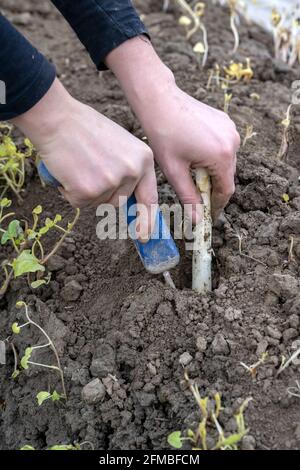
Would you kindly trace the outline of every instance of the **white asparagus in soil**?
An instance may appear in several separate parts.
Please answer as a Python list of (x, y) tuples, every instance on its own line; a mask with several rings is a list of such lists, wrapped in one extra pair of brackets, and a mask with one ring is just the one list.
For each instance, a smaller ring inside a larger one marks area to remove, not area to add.
[(196, 183), (202, 197), (203, 205), (203, 220), (195, 227), (194, 234), (193, 263), (193, 289), (201, 294), (212, 290), (212, 277), (211, 273), (212, 255), (212, 227), (211, 204), (211, 180), (206, 170), (202, 169), (198, 169), (196, 172)]

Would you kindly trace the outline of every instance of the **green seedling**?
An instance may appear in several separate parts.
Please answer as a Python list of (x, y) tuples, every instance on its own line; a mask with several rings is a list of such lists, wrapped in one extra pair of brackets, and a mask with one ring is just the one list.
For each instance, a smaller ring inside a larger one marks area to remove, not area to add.
[(188, 16), (181, 17), (180, 21), (185, 23), (185, 27), (189, 27), (188, 23), (190, 19), (190, 25), (193, 21), (193, 27), (187, 31), (187, 35), (186, 36), (188, 40), (199, 30), (202, 32), (202, 42), (199, 42), (195, 45), (194, 50), (197, 54), (203, 55), (202, 60), (202, 66), (204, 67), (207, 61), (209, 49), (208, 43), (207, 32), (206, 28), (202, 20), (205, 10), (205, 3), (201, 2), (197, 2), (193, 9), (185, 0), (175, 0), (179, 6)]
[(64, 396), (60, 394), (55, 390), (51, 393), (46, 391), (42, 391), (38, 393), (36, 397), (38, 402), (38, 405), (41, 406), (45, 401), (50, 400), (53, 402), (58, 401), (62, 398), (64, 398)]
[(21, 151), (14, 142), (11, 136), (12, 126), (0, 123), (0, 199), (2, 198), (8, 189), (9, 189), (16, 195), (19, 200), (22, 200), (21, 195), (25, 180), (25, 160), (33, 155), (34, 149), (28, 138), (24, 140), (25, 151)]
[(287, 110), (285, 118), (281, 123), (283, 130), (282, 139), (279, 151), (277, 155), (278, 160), (283, 161), (283, 160), (287, 160), (290, 142), (290, 138), (289, 131), (291, 123), (291, 112), (292, 104), (290, 104)]
[[(221, 402), (221, 397), (219, 393), (215, 394), (213, 410), (209, 409), (208, 402), (208, 397), (202, 398), (197, 385), (193, 385), (190, 380), (187, 373), (185, 373), (185, 379), (194, 398), (199, 408), (201, 420), (196, 430), (188, 429), (183, 435), (181, 431), (172, 432), (167, 439), (170, 446), (180, 450), (185, 442), (189, 443), (193, 450), (237, 450), (239, 444), (245, 435), (249, 434), (249, 429), (245, 427), (244, 413), (248, 404), (253, 398), (245, 400), (235, 415), (237, 427), (237, 432), (233, 434), (226, 436), (220, 424), (219, 419), (220, 414), (223, 410)], [(208, 435), (214, 440), (214, 444), (209, 449), (208, 442)]]
[[(55, 451), (75, 451), (82, 450), (83, 446), (88, 445), (89, 445), (90, 449), (94, 451), (94, 447), (92, 443), (88, 441), (85, 441), (81, 443), (69, 444), (59, 444), (52, 446), (46, 450)], [(35, 449), (33, 446), (29, 445), (24, 445), (24, 446), (20, 448), (20, 450), (25, 451), (34, 451)]]
[(215, 64), (214, 68), (210, 72), (207, 84), (207, 89), (211, 88), (213, 81), (217, 86), (217, 88), (221, 88), (224, 92), (224, 108), (228, 110), (228, 106), (231, 100), (232, 96), (228, 91), (230, 87), (242, 81), (249, 83), (254, 76), (254, 72), (251, 65), (250, 59), (246, 59), (246, 63), (235, 63), (232, 60), (228, 66), (224, 66), (221, 75), (221, 69), (219, 65)]
[[(0, 201), (0, 233), (2, 233), (1, 240), (1, 245), (11, 244), (14, 250), (14, 258), (2, 262), (2, 268), (4, 275), (4, 281), (0, 290), (0, 296), (5, 293), (12, 278), (27, 275), (30, 285), (34, 289), (49, 282), (50, 276), (42, 278), (42, 275), (45, 271), (45, 266), (50, 258), (58, 251), (65, 239), (71, 232), (79, 218), (80, 210), (77, 208), (73, 221), (68, 223), (66, 229), (59, 224), (62, 220), (61, 214), (57, 214), (54, 219), (46, 218), (44, 225), (40, 226), (40, 217), (42, 213), (42, 206), (35, 207), (32, 212), (32, 222), (30, 226), (27, 221), (21, 221), (17, 219), (11, 220), (7, 226), (3, 229), (3, 222), (16, 215), (12, 212), (3, 215), (4, 210), (10, 206), (11, 201), (5, 198)], [(46, 254), (43, 244), (43, 238), (51, 229), (63, 234), (50, 251)], [(30, 280), (31, 273), (36, 273), (34, 280)]]
[(240, 362), (240, 365), (246, 369), (249, 372), (253, 379), (256, 377), (258, 369), (261, 365), (265, 363), (268, 357), (268, 353), (266, 352), (264, 353), (263, 353), (260, 359), (255, 363), (249, 366), (242, 362)]
[[(54, 344), (52, 340), (41, 326), (31, 319), (29, 313), (27, 304), (23, 301), (19, 301), (16, 305), (17, 308), (25, 308), (25, 316), (27, 321), (23, 324), (19, 325), (17, 322), (13, 323), (12, 328), (12, 332), (16, 335), (20, 334), (22, 329), (29, 326), (33, 326), (39, 330), (46, 339), (47, 343), (40, 345), (36, 345), (27, 347), (23, 356), (20, 362), (21, 369), (18, 369), (19, 374), (22, 369), (27, 370), (31, 366), (35, 366), (58, 371), (60, 375), (61, 382), (63, 393), (64, 394), (60, 395), (55, 391), (53, 393), (46, 397), (45, 392), (39, 392), (43, 395), (38, 394), (38, 401), (42, 402), (38, 404), (42, 404), (46, 399), (51, 398), (53, 402), (62, 398), (66, 399), (67, 397), (64, 379), (63, 371), (60, 362), (59, 356)], [(57, 365), (45, 364), (36, 362), (32, 360), (32, 356), (35, 351), (44, 349), (49, 348), (53, 351), (56, 361)]]
[(224, 96), (224, 112), (227, 114), (229, 114), (229, 108), (233, 95), (232, 93), (227, 93), (229, 92), (225, 91)]

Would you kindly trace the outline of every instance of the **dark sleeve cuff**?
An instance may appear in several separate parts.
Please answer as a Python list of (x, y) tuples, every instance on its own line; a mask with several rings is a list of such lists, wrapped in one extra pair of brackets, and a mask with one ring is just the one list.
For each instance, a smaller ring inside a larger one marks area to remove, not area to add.
[(71, 26), (89, 53), (98, 70), (105, 70), (106, 68), (104, 61), (107, 55), (113, 50), (127, 40), (140, 35), (149, 35), (146, 28), (132, 4), (131, 0), (76, 0), (52, 0), (52, 3), (59, 9)]
[(0, 121), (10, 120), (24, 113), (29, 110), (40, 101), (50, 88), (55, 79), (56, 75), (55, 67), (43, 58), (35, 78), (25, 89), (21, 90), (19, 95), (15, 96), (11, 96), (7, 95), (6, 104), (2, 105), (0, 103)]
[(16, 117), (32, 108), (47, 92), (55, 79), (56, 73), (54, 66), (47, 61), (45, 57), (34, 48), (0, 13), (0, 73), (1, 89), (0, 112), (0, 120), (8, 120)]

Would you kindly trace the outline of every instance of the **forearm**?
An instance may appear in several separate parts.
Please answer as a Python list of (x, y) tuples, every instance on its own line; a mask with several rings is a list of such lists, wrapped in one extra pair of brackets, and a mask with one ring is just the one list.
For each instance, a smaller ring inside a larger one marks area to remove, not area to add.
[(10, 119), (25, 112), (36, 104), (44, 95), (50, 87), (55, 78), (55, 68), (15, 29), (0, 13), (0, 80), (5, 83), (6, 94), (6, 104), (0, 104), (0, 121)]
[[(106, 63), (116, 76), (133, 110), (141, 120), (141, 124), (144, 126), (147, 119), (147, 110), (155, 104), (166, 94), (170, 93), (175, 84), (174, 76), (170, 69), (163, 63), (155, 51), (150, 41), (146, 38), (142, 36), (129, 40), (111, 52), (106, 59)], [(152, 114), (150, 119), (154, 121)]]
[(96, 66), (100, 70), (105, 69), (104, 59), (114, 49), (122, 44), (129, 39), (142, 34), (147, 34), (146, 28), (140, 19), (130, 0), (52, 0), (52, 2), (63, 15), (77, 35), (82, 43), (86, 48)]

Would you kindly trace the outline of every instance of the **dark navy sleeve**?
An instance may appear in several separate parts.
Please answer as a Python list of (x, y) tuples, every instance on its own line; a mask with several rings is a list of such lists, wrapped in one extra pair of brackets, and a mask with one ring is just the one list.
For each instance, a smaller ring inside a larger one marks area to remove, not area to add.
[[(34, 106), (46, 93), (55, 79), (56, 72), (54, 66), (48, 62), (44, 56), (38, 52), (0, 13), (0, 120), (9, 120), (25, 112)], [(52, 2), (64, 16), (76, 33), (80, 40), (86, 48), (99, 71), (105, 69), (104, 61), (107, 54), (127, 40), (142, 34), (147, 34), (146, 28), (140, 19), (130, 0), (52, 0)]]
[(34, 48), (0, 13), (0, 121), (11, 119), (25, 112), (34, 106), (46, 93), (55, 79), (56, 74), (54, 66), (47, 61), (45, 57)]
[(52, 2), (64, 16), (78, 36), (80, 40), (86, 48), (99, 71), (105, 69), (104, 60), (108, 53), (129, 39), (144, 34), (148, 35), (147, 30), (133, 6), (131, 0), (52, 0)]

